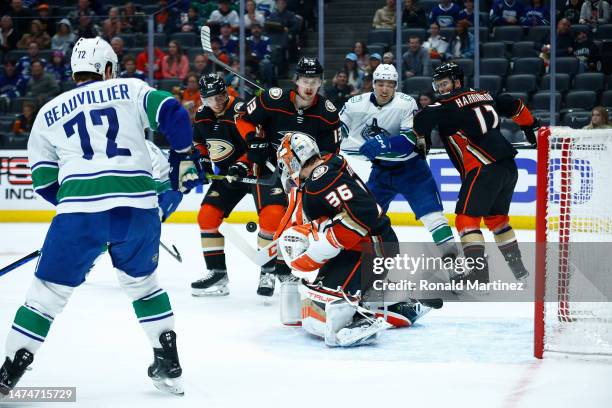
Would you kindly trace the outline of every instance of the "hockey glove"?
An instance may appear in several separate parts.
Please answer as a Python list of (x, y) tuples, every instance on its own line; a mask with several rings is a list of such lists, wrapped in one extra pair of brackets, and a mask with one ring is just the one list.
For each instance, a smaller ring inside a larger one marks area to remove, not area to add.
[(181, 201), (183, 196), (180, 192), (172, 190), (168, 190), (158, 195), (158, 201), (159, 213), (161, 222), (166, 221), (171, 214), (177, 209)]
[(252, 174), (249, 167), (245, 162), (238, 161), (228, 167), (227, 174), (227, 181), (231, 187), (240, 187), (240, 183), (236, 182), (236, 179), (243, 178), (247, 177)]
[(359, 149), (359, 152), (370, 160), (373, 160), (382, 153), (391, 152), (391, 145), (389, 139), (383, 135), (379, 134), (367, 140)]
[(387, 137), (384, 135), (380, 134), (365, 142), (360, 148), (360, 153), (372, 161), (378, 156), (390, 153), (394, 153), (404, 155), (408, 155), (413, 152), (414, 146), (405, 135), (400, 135), (392, 137)]
[[(196, 144), (195, 147), (200, 153), (200, 162), (202, 167), (205, 174), (214, 174), (213, 166), (210, 157), (208, 150), (205, 146), (200, 144)], [(206, 184), (208, 183), (208, 178), (204, 177), (203, 183)]]
[(419, 155), (422, 159), (425, 159), (427, 154), (428, 154), (430, 148), (424, 136), (417, 136), (416, 141), (415, 150)]
[(269, 157), (269, 153), (270, 143), (263, 138), (258, 137), (253, 133), (248, 135), (246, 140), (247, 146), (247, 159), (259, 166), (264, 166)]
[(197, 150), (192, 150), (189, 152), (181, 153), (171, 150), (169, 157), (170, 168), (169, 177), (171, 184), (173, 190), (186, 194), (194, 187), (204, 184), (205, 176), (201, 160), (201, 153)]
[(526, 138), (533, 148), (537, 148), (537, 141), (536, 134), (541, 125), (540, 120), (534, 117), (534, 121), (531, 126), (522, 126), (521, 129), (523, 131)]

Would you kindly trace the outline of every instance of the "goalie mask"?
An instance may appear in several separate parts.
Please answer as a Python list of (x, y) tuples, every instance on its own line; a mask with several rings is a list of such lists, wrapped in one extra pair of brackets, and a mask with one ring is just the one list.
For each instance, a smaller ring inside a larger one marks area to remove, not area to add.
[(290, 132), (285, 134), (280, 143), (277, 153), (277, 159), (282, 185), (286, 193), (289, 193), (292, 187), (300, 187), (300, 172), (304, 163), (314, 156), (320, 157), (320, 153), (317, 145), (313, 138), (301, 132)]

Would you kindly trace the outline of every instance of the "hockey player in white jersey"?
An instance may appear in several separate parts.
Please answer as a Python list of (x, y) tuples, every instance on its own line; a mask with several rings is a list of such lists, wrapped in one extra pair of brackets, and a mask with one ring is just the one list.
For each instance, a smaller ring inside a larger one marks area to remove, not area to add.
[(14, 388), (45, 339), (55, 316), (62, 311), (74, 289), (83, 282), (92, 264), (107, 244), (120, 284), (132, 300), (135, 313), (153, 348), (154, 360), (147, 372), (157, 388), (176, 394), (183, 394), (181, 379), (182, 371), (178, 357), (173, 313), (167, 293), (158, 285), (156, 273), (160, 233), (156, 187), (152, 174), (152, 163), (144, 139), (144, 128), (160, 130), (171, 145), (169, 175), (173, 190), (185, 192), (203, 181), (202, 167), (197, 153), (193, 153), (191, 127), (188, 113), (169, 93), (157, 91), (138, 79), (115, 79), (118, 64), (117, 57), (108, 43), (100, 38), (90, 39), (80, 38), (72, 50), (71, 66), (77, 87), (56, 97), (41, 108), (34, 122), (28, 144), (28, 152), (34, 189), (42, 197), (56, 206), (57, 214), (53, 219), (45, 239), (33, 281), (23, 306), (18, 309), (6, 342), (6, 358), (0, 370), (0, 394), (7, 394)]
[[(365, 157), (372, 162), (372, 168), (367, 185), (385, 212), (396, 195), (401, 194), (409, 204), (417, 219), (421, 221), (430, 232), (442, 255), (454, 257), (457, 251), (452, 232), (444, 215), (439, 192), (427, 162), (415, 150), (416, 137), (412, 131), (413, 115), (418, 108), (416, 102), (412, 97), (396, 91), (398, 79), (397, 71), (393, 65), (380, 64), (373, 74), (374, 92), (367, 93), (350, 98), (339, 113), (343, 131), (342, 151), (349, 155)], [(407, 148), (397, 149), (393, 144), (400, 144)], [(409, 152), (406, 154), (396, 154), (391, 151), (399, 151)]]

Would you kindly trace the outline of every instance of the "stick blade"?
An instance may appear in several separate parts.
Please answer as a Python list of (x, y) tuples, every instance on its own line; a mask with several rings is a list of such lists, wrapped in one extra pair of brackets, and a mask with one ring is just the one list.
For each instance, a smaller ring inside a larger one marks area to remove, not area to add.
[(211, 41), (210, 32), (210, 27), (203, 25), (201, 29), (200, 35), (201, 43), (203, 50), (207, 52), (212, 53)]

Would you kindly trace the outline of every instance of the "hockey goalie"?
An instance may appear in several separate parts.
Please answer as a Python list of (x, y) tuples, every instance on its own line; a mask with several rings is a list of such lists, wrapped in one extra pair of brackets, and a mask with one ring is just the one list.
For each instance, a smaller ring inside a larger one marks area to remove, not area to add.
[(308, 135), (298, 132), (290, 132), (283, 138), (277, 152), (277, 159), (283, 187), (290, 196), (290, 205), (276, 234), (280, 254), (292, 269), (293, 279), (282, 281), (281, 292), (281, 321), (288, 325), (301, 325), (307, 332), (323, 338), (328, 346), (349, 347), (373, 343), (381, 331), (393, 327), (408, 327), (434, 307), (441, 307), (441, 301), (425, 304), (413, 299), (387, 306), (387, 310), (380, 304), (368, 304), (365, 300), (367, 289), (362, 288), (361, 275), (362, 247), (368, 244), (376, 254), (384, 255), (383, 242), (386, 248), (397, 247), (397, 238), (388, 220), (365, 185), (352, 170), (342, 156), (320, 153), (316, 144)]

